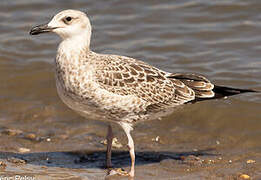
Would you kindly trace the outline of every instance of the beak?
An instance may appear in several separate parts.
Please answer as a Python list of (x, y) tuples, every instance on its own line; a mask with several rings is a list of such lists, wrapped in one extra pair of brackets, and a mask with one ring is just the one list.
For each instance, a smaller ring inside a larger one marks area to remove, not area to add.
[(32, 28), (29, 33), (31, 35), (37, 35), (43, 33), (51, 32), (53, 29), (56, 29), (56, 27), (51, 27), (47, 25), (49, 24), (41, 24), (43, 25), (38, 25)]

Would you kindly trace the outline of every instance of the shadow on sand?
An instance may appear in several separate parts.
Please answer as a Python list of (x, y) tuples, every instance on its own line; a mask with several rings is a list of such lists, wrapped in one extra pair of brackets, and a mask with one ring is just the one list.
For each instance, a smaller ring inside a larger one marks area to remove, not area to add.
[[(82, 150), (84, 151), (54, 152), (45, 152), (23, 153), (25, 154), (6, 152), (0, 152), (0, 159), (12, 159), (12, 158), (24, 160), (28, 164), (51, 167), (73, 168), (77, 169), (100, 168), (105, 169), (105, 157), (106, 151), (94, 151)], [(211, 152), (215, 149), (207, 149), (203, 150), (183, 152), (174, 152), (162, 151), (158, 152), (148, 151), (136, 151), (136, 166), (150, 164), (154, 163), (158, 163), (164, 160), (168, 159), (173, 160), (177, 160), (174, 162), (180, 162), (183, 158), (191, 155), (196, 156), (218, 156), (218, 154)], [(113, 151), (112, 156), (112, 163), (115, 168), (121, 167), (125, 167), (130, 166), (130, 159), (128, 151)]]

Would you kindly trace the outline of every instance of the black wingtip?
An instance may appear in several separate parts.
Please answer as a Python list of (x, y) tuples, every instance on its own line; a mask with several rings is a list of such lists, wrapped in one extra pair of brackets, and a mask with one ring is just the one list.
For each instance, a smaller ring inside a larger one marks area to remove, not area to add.
[(190, 102), (187, 103), (194, 103), (207, 100), (214, 99), (218, 99), (226, 97), (235, 95), (245, 93), (261, 93), (261, 91), (250, 89), (244, 89), (234, 88), (222, 86), (215, 85), (213, 89), (213, 90), (215, 94), (215, 96), (210, 98), (197, 98), (194, 100)]
[(214, 96), (230, 96), (239, 94), (244, 93), (257, 93), (259, 92), (260, 94), (260, 91), (255, 90), (251, 89), (247, 89), (231, 88), (232, 87), (219, 86), (215, 85), (213, 91), (214, 91), (216, 95)]

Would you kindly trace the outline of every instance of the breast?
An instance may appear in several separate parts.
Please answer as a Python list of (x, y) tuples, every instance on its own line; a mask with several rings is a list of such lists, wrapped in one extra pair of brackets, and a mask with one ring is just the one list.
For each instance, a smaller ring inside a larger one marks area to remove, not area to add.
[(85, 65), (80, 65), (70, 64), (70, 66), (64, 62), (60, 62), (56, 68), (56, 84), (58, 93), (63, 102), (69, 107), (83, 116), (93, 119), (99, 120), (112, 121), (129, 120), (131, 121), (135, 119), (140, 118), (139, 115), (144, 113), (148, 104), (141, 99), (133, 95), (123, 95), (115, 94), (101, 87), (98, 83), (93, 72), (95, 68), (93, 67), (85, 67)]
[(146, 103), (143, 102), (138, 98), (134, 96), (123, 96), (111, 93), (106, 90), (99, 87), (99, 85), (94, 82), (88, 84), (88, 87), (85, 87), (85, 91), (87, 88), (89, 93), (85, 94), (78, 94), (74, 92), (69, 90), (65, 87), (63, 83), (56, 78), (56, 83), (58, 94), (59, 96), (66, 105), (81, 115), (89, 119), (99, 120), (106, 121), (115, 122), (122, 121), (129, 121), (131, 122), (141, 120), (146, 116), (141, 116), (145, 111)]
[(100, 108), (89, 98), (86, 97), (84, 98), (78, 94), (73, 93), (75, 92), (69, 91), (68, 91), (60, 81), (56, 80), (57, 91), (60, 98), (67, 106), (82, 116), (87, 118), (90, 119), (97, 120), (101, 120), (105, 121), (107, 118), (106, 119), (106, 114), (102, 112)]

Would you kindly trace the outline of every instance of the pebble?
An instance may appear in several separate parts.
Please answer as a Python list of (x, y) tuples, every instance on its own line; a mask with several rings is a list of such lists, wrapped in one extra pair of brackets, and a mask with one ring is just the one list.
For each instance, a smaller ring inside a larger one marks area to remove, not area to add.
[(215, 161), (210, 159), (209, 161), (208, 159), (209, 163), (209, 164), (214, 163), (215, 163)]
[(38, 136), (34, 133), (25, 133), (27, 134), (23, 134), (23, 138), (24, 138), (28, 140), (35, 141), (33, 142), (38, 142), (42, 140), (43, 138)]
[(21, 147), (20, 149), (19, 147), (18, 151), (21, 153), (25, 153), (30, 152), (30, 149)]
[(0, 168), (5, 169), (7, 165), (2, 161), (0, 161)]
[(30, 134), (26, 134), (24, 137), (31, 140), (35, 140), (36, 139), (36, 135), (33, 133), (28, 133)]
[(183, 162), (190, 165), (201, 165), (202, 164), (202, 160), (200, 158), (193, 155), (190, 155), (186, 157), (184, 156), (182, 156), (180, 157)]
[(202, 163), (207, 164), (214, 164), (215, 162), (215, 161), (210, 159), (208, 160), (202, 160)]
[(246, 20), (241, 23), (244, 25), (254, 25), (255, 23), (255, 22), (247, 20)]
[[(118, 138), (113, 138), (112, 143), (112, 147), (117, 148), (121, 148), (124, 146), (116, 139)], [(103, 140), (99, 143), (106, 145), (107, 145), (107, 139)]]
[(20, 164), (24, 164), (27, 162), (25, 160), (12, 157), (10, 158), (8, 158), (7, 161), (11, 163)]
[(14, 136), (22, 134), (22, 131), (17, 129), (6, 129), (1, 132), (4, 134), (6, 134), (10, 136)]
[(254, 160), (250, 159), (246, 161), (247, 164), (251, 164), (257, 162)]
[(250, 176), (246, 174), (241, 174), (239, 177), (239, 178), (244, 179), (250, 179)]
[(160, 137), (158, 136), (154, 137), (156, 138), (152, 138), (152, 141), (159, 142), (160, 141)]
[(60, 135), (58, 137), (62, 139), (64, 139), (64, 140), (69, 138), (69, 136), (65, 134)]
[(186, 158), (185, 156), (180, 156), (180, 158), (183, 162)]

